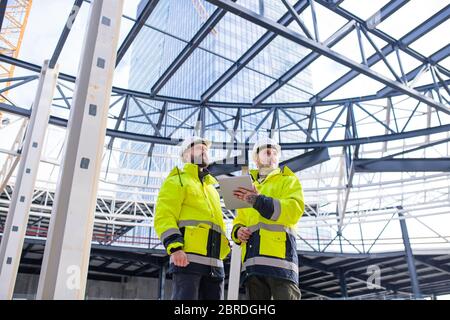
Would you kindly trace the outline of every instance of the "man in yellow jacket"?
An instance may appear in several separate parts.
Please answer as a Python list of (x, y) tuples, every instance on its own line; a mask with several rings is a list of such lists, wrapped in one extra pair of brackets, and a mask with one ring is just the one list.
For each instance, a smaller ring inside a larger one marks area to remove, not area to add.
[(240, 199), (252, 204), (253, 208), (238, 209), (236, 217), (233, 223), (232, 238), (234, 242), (242, 247), (243, 277), (249, 299), (254, 300), (268, 300), (272, 298), (276, 300), (298, 300), (302, 296), (298, 286), (298, 259), (296, 247), (296, 225), (304, 211), (304, 201), (301, 183), (293, 172), (285, 166), (282, 170), (278, 167), (281, 148), (274, 140), (268, 138), (257, 142), (254, 146), (252, 155), (258, 169), (250, 172), (254, 186), (253, 190), (241, 188), (234, 191), (234, 195)]
[(219, 195), (214, 186), (218, 182), (206, 169), (209, 161), (208, 152), (211, 143), (207, 140), (199, 137), (191, 137), (184, 140), (181, 146), (180, 155), (185, 163), (183, 169), (175, 167), (163, 183), (158, 196), (155, 211), (154, 226), (159, 237), (170, 256), (169, 272), (173, 274), (173, 287), (172, 300), (188, 300), (207, 299), (218, 300), (223, 298), (223, 285), (224, 273), (223, 260), (230, 252), (229, 242), (225, 233), (225, 228)]

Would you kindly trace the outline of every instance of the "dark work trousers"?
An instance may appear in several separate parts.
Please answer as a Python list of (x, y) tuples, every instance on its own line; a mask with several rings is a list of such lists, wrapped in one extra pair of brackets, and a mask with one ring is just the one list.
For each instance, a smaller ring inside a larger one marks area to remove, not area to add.
[(269, 300), (273, 297), (273, 300), (300, 300), (301, 296), (301, 293), (298, 286), (294, 282), (287, 280), (277, 278), (273, 277), (257, 276), (253, 275), (248, 278), (245, 283), (247, 294), (249, 300)]
[(205, 275), (190, 273), (183, 273), (177, 272), (172, 275), (173, 286), (172, 287), (172, 300), (223, 300), (223, 295), (224, 281), (222, 278), (212, 277)]

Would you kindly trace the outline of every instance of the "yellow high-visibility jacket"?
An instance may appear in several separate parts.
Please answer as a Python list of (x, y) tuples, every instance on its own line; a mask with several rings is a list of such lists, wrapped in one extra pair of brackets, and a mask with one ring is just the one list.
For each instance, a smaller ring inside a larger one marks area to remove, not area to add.
[[(271, 172), (262, 182), (258, 182), (258, 170), (251, 170), (250, 174), (254, 185), (259, 192), (271, 205), (269, 210), (263, 210), (256, 204), (251, 208), (238, 209), (236, 217), (233, 222), (232, 240), (242, 247), (243, 277), (244, 282), (249, 275), (263, 275), (286, 279), (298, 283), (298, 258), (296, 248), (296, 226), (304, 211), (304, 198), (301, 184), (298, 178), (286, 165), (283, 170), (279, 168)], [(243, 226), (248, 228), (253, 232), (247, 243), (241, 243), (237, 237), (237, 229)]]
[(182, 170), (175, 166), (163, 183), (158, 196), (155, 211), (154, 224), (156, 232), (169, 254), (175, 249), (180, 248), (188, 254), (189, 265), (183, 268), (174, 266), (171, 262), (170, 272), (186, 272), (207, 273), (213, 276), (224, 276), (222, 260), (230, 253), (230, 246), (226, 234), (219, 194), (214, 186), (218, 181), (208, 173), (201, 182), (198, 165), (187, 163)]

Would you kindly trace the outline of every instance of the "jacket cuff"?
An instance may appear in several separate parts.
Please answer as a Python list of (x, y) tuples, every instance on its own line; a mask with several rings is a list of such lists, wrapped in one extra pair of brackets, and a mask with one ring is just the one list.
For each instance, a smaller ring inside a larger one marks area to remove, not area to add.
[(241, 243), (242, 242), (238, 239), (237, 234), (238, 231), (240, 227), (245, 227), (245, 226), (241, 224), (236, 224), (238, 225), (233, 226), (232, 235), (231, 233), (232, 239), (237, 245), (240, 245)]
[(178, 250), (183, 248), (184, 244), (181, 242), (173, 242), (167, 246), (166, 250), (169, 255)]
[(169, 245), (174, 242), (179, 242), (184, 243), (184, 238), (180, 231), (177, 229), (176, 228), (177, 232), (173, 232), (173, 233), (169, 235), (161, 236), (161, 241), (163, 245), (167, 248), (168, 246)]
[(271, 219), (271, 218), (274, 213), (274, 200), (273, 198), (262, 195), (258, 195), (254, 204), (253, 207), (255, 209), (260, 213), (260, 215), (267, 219)]

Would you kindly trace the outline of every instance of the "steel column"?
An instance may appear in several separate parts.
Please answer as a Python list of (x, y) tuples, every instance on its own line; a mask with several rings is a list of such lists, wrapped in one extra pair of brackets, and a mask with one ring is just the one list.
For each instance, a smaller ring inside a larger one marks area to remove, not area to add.
[(422, 297), (420, 291), (416, 268), (411, 246), (407, 226), (404, 217), (403, 213), (403, 209), (400, 205), (398, 213), (401, 230), (405, 249), (407, 262), (411, 280), (411, 284), (413, 291), (415, 299), (419, 299)]
[(166, 273), (167, 269), (166, 264), (164, 264), (160, 267), (159, 271), (158, 286), (158, 300), (164, 300), (165, 298), (165, 289)]
[(0, 255), (0, 299), (12, 299), (16, 279), (27, 226), (31, 202), (42, 152), (43, 145), (50, 114), (50, 110), (58, 76), (58, 65), (53, 68), (49, 68), (49, 61), (45, 60), (40, 77), (39, 84), (36, 93), (31, 116), (28, 126), (22, 151), (13, 194), (8, 213), (4, 233), (1, 244)]
[(95, 0), (91, 4), (88, 22), (70, 115), (62, 163), (60, 171), (45, 250), (36, 299), (84, 299), (90, 253), (97, 193), (112, 83), (115, 64), (121, 17), (124, 0), (113, 1)]

